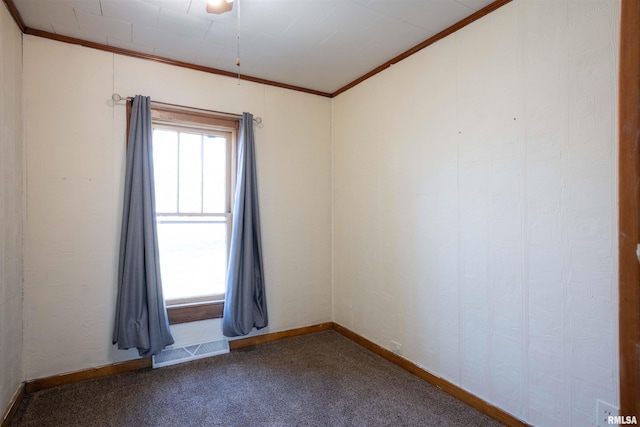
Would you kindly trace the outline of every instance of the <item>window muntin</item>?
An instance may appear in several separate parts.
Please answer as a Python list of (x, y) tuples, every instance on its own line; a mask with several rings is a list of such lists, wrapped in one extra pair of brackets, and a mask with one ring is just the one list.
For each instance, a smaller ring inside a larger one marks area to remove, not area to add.
[(156, 210), (163, 290), (167, 306), (223, 299), (226, 285), (227, 260), (232, 218), (230, 206), (232, 186), (235, 129), (180, 126), (153, 123), (153, 153), (155, 177)]

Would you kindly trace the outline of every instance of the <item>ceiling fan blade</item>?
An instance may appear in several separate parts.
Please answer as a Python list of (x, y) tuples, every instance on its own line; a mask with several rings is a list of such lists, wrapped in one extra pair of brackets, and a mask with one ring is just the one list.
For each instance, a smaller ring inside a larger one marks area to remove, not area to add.
[(228, 2), (223, 0), (216, 2), (208, 1), (206, 7), (206, 12), (216, 14), (221, 14), (232, 10), (233, 6), (233, 2)]

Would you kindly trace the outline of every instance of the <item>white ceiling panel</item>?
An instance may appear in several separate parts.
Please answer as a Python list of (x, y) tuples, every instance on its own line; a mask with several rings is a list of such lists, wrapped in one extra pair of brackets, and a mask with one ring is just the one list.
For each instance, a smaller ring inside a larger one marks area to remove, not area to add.
[(321, 24), (336, 31), (340, 31), (355, 34), (362, 31), (383, 17), (382, 14), (370, 8), (358, 4), (354, 2), (344, 2), (337, 5), (326, 18), (321, 21)]
[(423, 7), (422, 11), (423, 15), (429, 17), (428, 26), (433, 29), (446, 28), (458, 22), (475, 12), (475, 11), (456, 2), (435, 1), (433, 2), (427, 2)]
[(165, 9), (161, 8), (160, 11), (158, 23), (158, 28), (168, 32), (191, 38), (204, 40), (209, 28), (211, 27), (212, 21), (195, 16), (190, 16), (185, 13), (179, 13), (169, 9)]
[(78, 10), (90, 13), (97, 15), (101, 15), (101, 9), (100, 0), (65, 0), (74, 10), (78, 11)]
[(474, 12), (479, 10), (486, 6), (487, 2), (483, 0), (454, 0), (457, 2), (474, 10)]
[(321, 1), (305, 0), (267, 0), (270, 6), (288, 15), (292, 18), (301, 18), (313, 22), (319, 22), (325, 19), (333, 10), (337, 6), (344, 3), (344, 1), (338, 0), (325, 0)]
[[(431, 17), (425, 14), (424, 5), (432, 2), (428, 0), (395, 0), (391, 1), (387, 0), (373, 0), (366, 6), (380, 13), (404, 23), (410, 23), (424, 29), (433, 30), (427, 26), (430, 21)], [(438, 0), (445, 1), (450, 4), (454, 4), (453, 0)]]
[(125, 21), (130, 22), (134, 25), (139, 25), (152, 28), (157, 26), (160, 9), (159, 7), (148, 3), (144, 3), (136, 0), (100, 0), (103, 16)]
[(202, 57), (214, 57), (218, 55), (223, 46), (215, 44), (208, 40), (202, 39), (196, 39), (188, 37), (180, 37), (179, 44), (179, 50), (185, 54), (193, 56), (197, 58)]
[(113, 38), (128, 42), (132, 41), (132, 24), (129, 22), (122, 21), (85, 12), (81, 10), (76, 10), (75, 12), (79, 27), (82, 34), (94, 34), (94, 35), (106, 38)]
[(179, 54), (180, 38), (178, 35), (154, 28), (133, 25), (132, 41), (134, 45), (138, 44), (151, 47), (169, 52), (173, 51), (177, 55)]
[(56, 0), (48, 2), (43, 2), (40, 0), (24, 0), (24, 5), (20, 6), (24, 8), (25, 12), (20, 11), (26, 26), (47, 31), (52, 28), (54, 23), (71, 28), (79, 29), (75, 16), (73, 7), (70, 3)]
[[(426, 32), (422, 29), (411, 24), (405, 23), (400, 24), (391, 19), (383, 19), (375, 23), (366, 30), (365, 36), (369, 40), (369, 44), (363, 49), (363, 53), (367, 55), (385, 57), (386, 59), (381, 62), (381, 64), (401, 54), (430, 37), (434, 32)], [(425, 34), (430, 34), (426, 38)]]
[[(296, 18), (292, 17), (280, 10), (272, 7), (266, 2), (244, 2), (240, 1), (240, 17), (239, 24), (242, 32), (251, 35), (261, 35), (275, 37), (281, 36)], [(236, 9), (235, 14), (239, 13)], [(264, 18), (268, 16), (268, 20)]]
[[(212, 46), (218, 44), (228, 46), (237, 46), (238, 32), (236, 26), (222, 22), (213, 22), (205, 36), (205, 40), (210, 41)], [(246, 34), (242, 35), (242, 40), (249, 37)]]
[(335, 33), (335, 30), (318, 22), (311, 21), (305, 18), (299, 18), (292, 22), (292, 23), (281, 36), (283, 42), (295, 41), (297, 43), (308, 48), (314, 47), (321, 44), (325, 40)]
[(150, 4), (157, 7), (161, 8), (163, 10), (171, 10), (180, 13), (185, 14), (187, 13), (191, 3), (191, 0), (140, 0), (141, 2)]
[(233, 11), (220, 15), (206, 13), (206, 0), (12, 0), (28, 28), (46, 31), (116, 47), (235, 73), (238, 69), (235, 64), (237, 56), (237, 35), (240, 30), (240, 72), (245, 75), (327, 93), (331, 93), (489, 4), (494, 0), (235, 0)]

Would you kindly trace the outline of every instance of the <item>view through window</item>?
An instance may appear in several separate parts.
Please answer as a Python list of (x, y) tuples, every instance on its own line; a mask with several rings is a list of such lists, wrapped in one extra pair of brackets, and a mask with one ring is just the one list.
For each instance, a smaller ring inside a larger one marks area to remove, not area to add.
[(153, 135), (153, 152), (157, 224), (163, 291), (167, 305), (182, 304), (223, 299), (225, 294), (228, 247), (231, 229), (231, 188), (233, 143), (234, 131), (226, 130), (154, 124)]

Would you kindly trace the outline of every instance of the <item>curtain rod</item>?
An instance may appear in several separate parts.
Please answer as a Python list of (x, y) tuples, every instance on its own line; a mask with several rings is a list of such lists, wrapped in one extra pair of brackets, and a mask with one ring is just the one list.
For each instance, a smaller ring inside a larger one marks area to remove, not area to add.
[[(218, 111), (184, 106), (175, 104), (167, 103), (156, 101), (151, 100), (151, 102), (156, 104), (174, 107), (179, 109), (211, 113), (228, 117), (237, 118), (242, 118), (242, 115), (236, 114), (227, 113)], [(117, 93), (112, 94), (112, 99), (114, 102), (125, 101), (129, 101), (133, 100), (133, 97), (123, 97)], [(262, 124), (262, 117), (254, 117), (253, 120), (256, 124)]]

